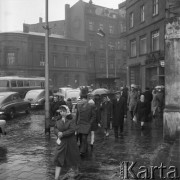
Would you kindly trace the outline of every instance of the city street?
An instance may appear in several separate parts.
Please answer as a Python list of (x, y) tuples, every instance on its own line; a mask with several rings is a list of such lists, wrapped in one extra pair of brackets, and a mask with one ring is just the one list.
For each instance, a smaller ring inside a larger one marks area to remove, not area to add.
[[(161, 162), (166, 166), (169, 166), (170, 164), (178, 166), (179, 160), (179, 145), (178, 140), (174, 144), (165, 142), (163, 143), (162, 120), (148, 124), (145, 130), (141, 131), (139, 127), (133, 123), (128, 119), (125, 124), (125, 128), (124, 135), (117, 140), (114, 139), (113, 131), (111, 130), (109, 138), (104, 138), (103, 130), (99, 129), (97, 133), (95, 145), (93, 154), (91, 153), (89, 147), (89, 156), (83, 160), (80, 168), (80, 172), (78, 176), (74, 178), (70, 177), (72, 173), (70, 172), (63, 174), (69, 170), (63, 170), (62, 179), (101, 180), (111, 179), (113, 180), (120, 179), (120, 170), (119, 166), (121, 161), (130, 161), (137, 162), (138, 165), (145, 166), (155, 165), (159, 166)], [(55, 148), (55, 137), (53, 133), (53, 127), (52, 130), (51, 138), (45, 137), (44, 132), (44, 120), (43, 111), (34, 111), (29, 115), (22, 114), (15, 119), (7, 122), (7, 134), (5, 137), (1, 137), (0, 142), (0, 180), (19, 180), (24, 179), (25, 180), (45, 179), (49, 180), (54, 179), (54, 173), (53, 156)]]

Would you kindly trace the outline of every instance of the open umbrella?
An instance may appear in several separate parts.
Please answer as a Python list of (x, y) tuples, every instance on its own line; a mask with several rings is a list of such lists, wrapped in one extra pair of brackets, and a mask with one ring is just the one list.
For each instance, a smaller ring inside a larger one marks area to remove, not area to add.
[(99, 88), (94, 90), (90, 93), (93, 95), (102, 95), (110, 93), (109, 92), (109, 90), (104, 88)]

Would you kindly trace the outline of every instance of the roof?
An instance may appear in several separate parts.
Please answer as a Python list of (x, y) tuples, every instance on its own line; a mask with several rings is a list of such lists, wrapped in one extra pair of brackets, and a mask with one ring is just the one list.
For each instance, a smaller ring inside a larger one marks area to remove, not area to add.
[(17, 92), (0, 92), (0, 95), (10, 96), (8, 95), (19, 93)]
[(13, 76), (0, 76), (0, 80), (45, 80), (45, 78), (43, 77), (27, 77)]
[[(26, 33), (22, 31), (14, 31), (12, 32), (0, 32), (0, 34), (9, 34), (7, 33), (11, 34), (9, 33), (14, 34), (18, 34), (27, 35), (38, 36), (45, 37), (45, 33), (35, 32), (28, 32)], [(50, 34), (49, 37), (50, 38), (62, 39), (67, 40), (75, 41), (84, 42), (85, 44), (85, 41), (83, 41), (71, 38), (68, 38), (62, 35), (54, 34)]]

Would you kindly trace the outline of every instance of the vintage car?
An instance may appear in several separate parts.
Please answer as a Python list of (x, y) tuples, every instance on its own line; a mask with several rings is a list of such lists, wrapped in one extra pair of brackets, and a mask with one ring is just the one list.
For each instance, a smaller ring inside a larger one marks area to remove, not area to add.
[[(33, 89), (35, 90), (31, 90), (26, 93), (24, 100), (30, 103), (31, 104), (31, 108), (44, 108), (45, 102), (45, 89)], [(50, 90), (49, 94), (50, 98), (52, 96), (52, 92)]]
[(3, 115), (3, 117), (5, 116), (11, 119), (13, 119), (15, 117), (16, 113), (20, 112), (24, 112), (29, 113), (31, 107), (30, 103), (25, 101), (21, 98), (19, 93), (15, 92), (0, 92), (0, 114), (1, 118)]

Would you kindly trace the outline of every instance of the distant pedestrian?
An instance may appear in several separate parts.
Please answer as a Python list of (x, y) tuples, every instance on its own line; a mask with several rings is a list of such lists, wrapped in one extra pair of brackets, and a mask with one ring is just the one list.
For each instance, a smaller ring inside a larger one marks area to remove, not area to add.
[(112, 104), (107, 96), (107, 95), (103, 97), (103, 103), (102, 101), (100, 109), (101, 111), (101, 125), (104, 129), (105, 136), (107, 137), (109, 136), (110, 122), (112, 118)]
[(152, 116), (155, 117), (157, 114), (157, 112), (158, 108), (157, 110), (158, 106), (158, 102), (157, 95), (157, 90), (155, 89), (153, 89), (152, 94), (153, 97), (151, 105)]
[(92, 106), (93, 110), (94, 112), (95, 110), (95, 119), (92, 123), (91, 125), (90, 136), (90, 141), (91, 151), (93, 151), (94, 144), (95, 140), (95, 132), (98, 128), (99, 125), (100, 127), (100, 120), (97, 113), (97, 108), (95, 104), (95, 102), (92, 98), (87, 102)]
[(60, 105), (59, 98), (58, 96), (54, 96), (52, 102), (50, 104), (50, 114), (51, 118), (55, 116), (56, 116), (56, 113), (58, 112), (56, 112), (59, 108)]
[(151, 93), (150, 88), (146, 87), (145, 90), (145, 92), (143, 93), (145, 100), (147, 104), (147, 112), (148, 120), (151, 120), (152, 116), (151, 115), (151, 103), (153, 98), (152, 91)]
[(77, 170), (80, 162), (80, 157), (78, 147), (76, 142), (75, 131), (76, 127), (75, 122), (75, 120), (66, 117), (70, 115), (70, 111), (68, 107), (64, 105), (62, 105), (59, 109), (61, 115), (60, 117), (59, 115), (60, 119), (57, 119), (54, 129), (55, 134), (57, 137), (57, 144), (55, 153), (54, 162), (56, 166), (55, 171), (55, 180), (58, 180), (59, 177), (61, 172), (61, 168), (66, 166), (69, 167), (75, 167)]
[(141, 93), (140, 99), (137, 103), (136, 107), (134, 111), (134, 116), (136, 116), (138, 121), (142, 122), (141, 123), (141, 129), (144, 129), (144, 123), (148, 121), (148, 113), (149, 109), (148, 104), (145, 100), (145, 96), (142, 94)]
[(72, 114), (72, 110), (73, 106), (71, 98), (68, 98), (66, 104), (70, 110), (70, 111)]
[[(116, 97), (113, 101), (113, 122), (114, 132), (115, 138), (118, 138), (118, 135), (120, 132), (120, 136), (123, 132), (124, 126), (124, 121), (127, 117), (127, 109), (126, 102), (125, 98), (121, 96), (121, 92), (119, 90), (117, 93), (116, 91), (115, 97)], [(119, 133), (118, 132), (119, 130)]]
[(131, 116), (131, 119), (133, 119), (133, 116), (135, 108), (139, 99), (138, 93), (137, 90), (136, 85), (132, 84), (131, 87), (131, 89), (129, 93), (128, 100), (129, 111)]
[(89, 132), (90, 134), (92, 124), (95, 119), (95, 111), (93, 107), (89, 104), (87, 99), (87, 95), (86, 88), (84, 91), (82, 88), (81, 93), (81, 101), (78, 102), (77, 107), (76, 120), (77, 130), (78, 136), (80, 140), (80, 155), (83, 157), (87, 154), (88, 150), (88, 144), (87, 139)]

